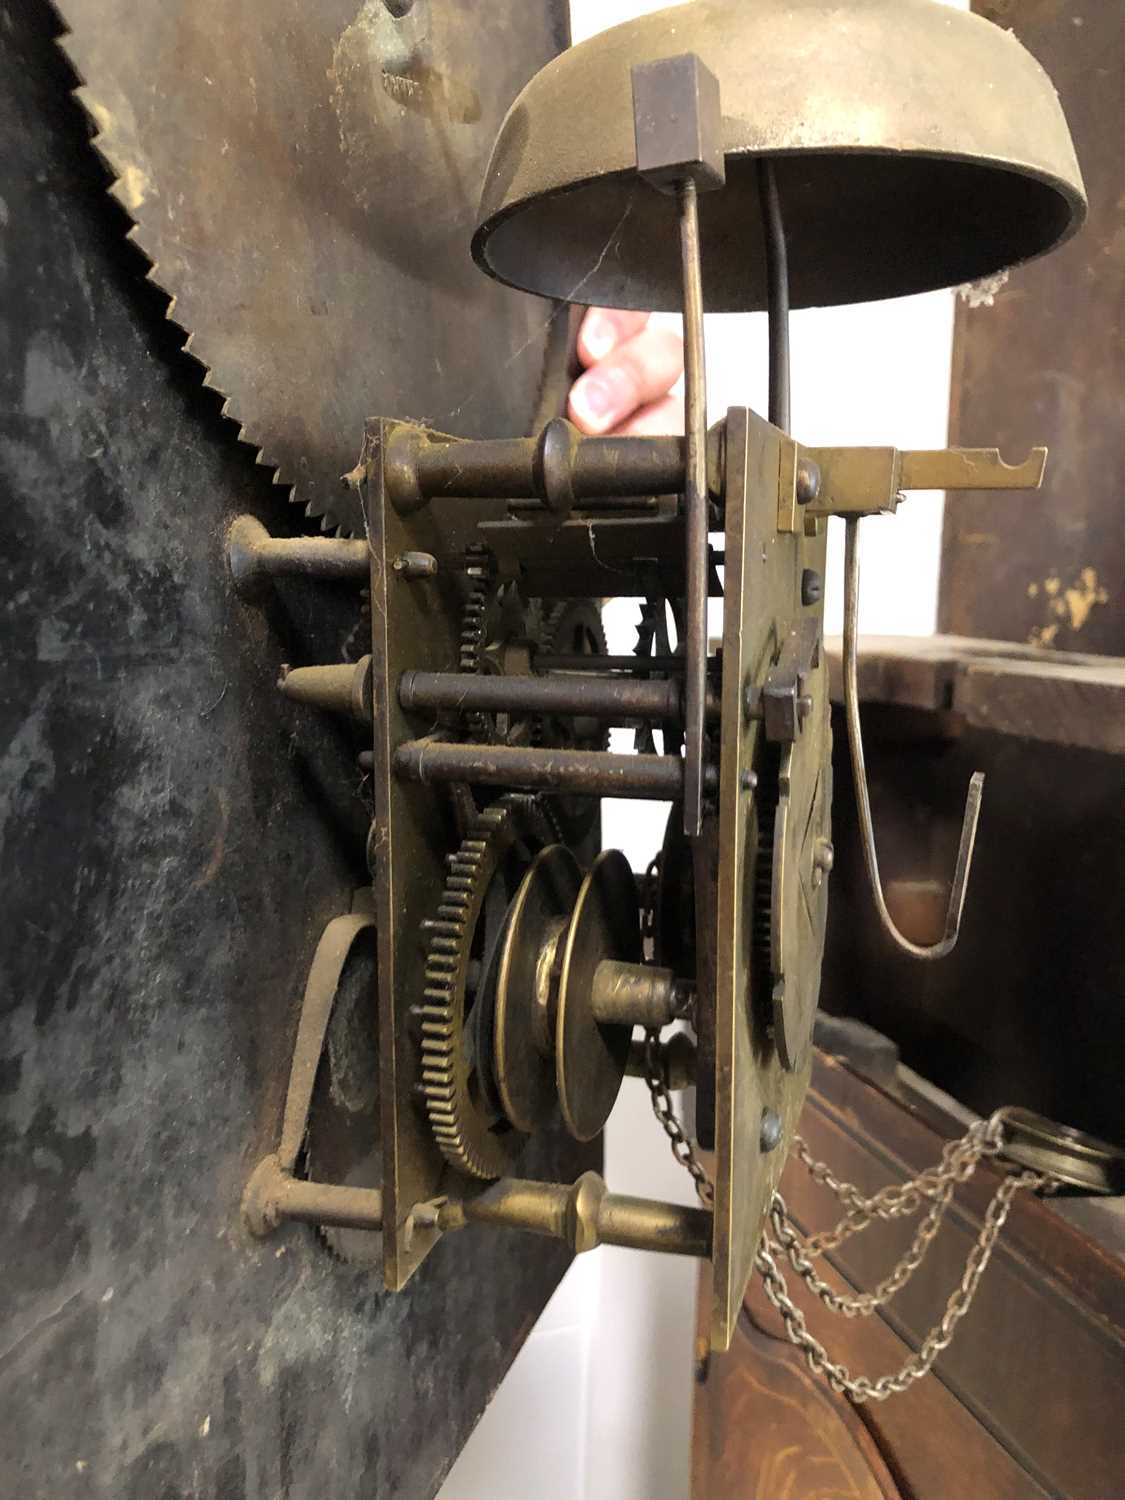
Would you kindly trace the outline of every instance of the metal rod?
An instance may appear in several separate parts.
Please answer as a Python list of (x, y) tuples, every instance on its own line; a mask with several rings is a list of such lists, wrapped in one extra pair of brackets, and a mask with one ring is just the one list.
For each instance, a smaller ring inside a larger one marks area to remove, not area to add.
[[(681, 1091), (694, 1085), (696, 1081), (697, 1061), (697, 1046), (686, 1032), (676, 1032), (665, 1041), (658, 1044), (657, 1061), (660, 1073), (669, 1089), (673, 1091)], [(632, 1041), (626, 1067), (627, 1076), (647, 1078), (649, 1073), (648, 1054), (648, 1045), (646, 1041)]]
[(325, 580), (365, 581), (369, 577), (370, 555), (367, 541), (320, 537), (274, 538), (253, 516), (243, 515), (233, 521), (227, 533), (227, 558), (236, 589), (245, 598), (257, 598), (270, 579), (281, 576), (304, 576)]
[(630, 724), (638, 720), (678, 720), (681, 709), (680, 684), (676, 681), (652, 681), (574, 673), (548, 677), (406, 671), (399, 681), (399, 702), (404, 710), (454, 709), (464, 711), (560, 714), (578, 714), (617, 724)]
[(679, 1001), (673, 971), (652, 965), (605, 959), (595, 969), (590, 997), (591, 1013), (599, 1023), (646, 1027), (659, 1030), (676, 1019)]
[(683, 797), (684, 832), (695, 839), (701, 831), (706, 746), (705, 717), (708, 642), (707, 605), (709, 579), (708, 543), (707, 420), (704, 314), (698, 193), (695, 180), (688, 178), (678, 188), (682, 255), (685, 373), (686, 457), (684, 478), (686, 610), (684, 729), (686, 734)]
[(278, 685), (282, 693), (289, 699), (320, 710), (348, 715), (361, 724), (370, 725), (373, 717), (372, 658), (368, 655), (356, 663), (292, 669), (284, 666)]
[(976, 771), (970, 780), (943, 937), (937, 944), (922, 947), (906, 938), (895, 924), (886, 903), (878, 864), (861, 729), (858, 690), (858, 608), (860, 577), (859, 548), (859, 516), (846, 518), (845, 544), (844, 681), (845, 712), (864, 859), (877, 913), (884, 930), (904, 953), (922, 960), (937, 960), (949, 954), (957, 943), (963, 913), (983, 793), (984, 774)]
[(648, 497), (682, 492), (686, 449), (683, 437), (587, 437), (563, 418), (551, 421), (537, 438), (477, 441), (436, 438), (422, 429), (405, 425), (394, 427), (388, 435), (384, 460), (384, 480), (388, 496), (399, 511), (413, 509), (436, 497), (538, 500), (553, 510), (568, 510), (586, 499), (615, 497), (610, 506), (626, 497)]
[(276, 1207), (282, 1218), (318, 1225), (374, 1231), (381, 1230), (383, 1218), (382, 1193), (376, 1190), (322, 1184), (292, 1178), (286, 1180), (280, 1191)]
[(711, 1253), (712, 1216), (707, 1210), (612, 1194), (598, 1173), (589, 1172), (572, 1185), (503, 1179), (472, 1199), (447, 1203), (438, 1210), (438, 1227), (445, 1231), (456, 1230), (471, 1221), (510, 1227), (564, 1240), (579, 1254), (603, 1244), (705, 1258)]
[(313, 1224), (377, 1231), (383, 1227), (383, 1195), (377, 1190), (325, 1184), (297, 1179), (281, 1166), (278, 1156), (272, 1155), (263, 1159), (252, 1174), (244, 1191), (242, 1206), (244, 1220), (251, 1233), (262, 1237), (272, 1233), (283, 1221), (292, 1220)]
[[(415, 1210), (415, 1218), (448, 1234), (475, 1222), (518, 1229), (563, 1240), (578, 1254), (605, 1244), (705, 1258), (711, 1253), (712, 1215), (705, 1210), (609, 1193), (600, 1175), (590, 1172), (571, 1185), (503, 1179), (470, 1200), (448, 1200), (432, 1207), (424, 1205)], [(249, 1181), (243, 1200), (244, 1220), (252, 1233), (265, 1237), (285, 1221), (380, 1232), (383, 1224), (383, 1195), (378, 1191), (299, 1180), (278, 1170), (276, 1156), (262, 1161)]]
[[(393, 772), (402, 779), (423, 783), (466, 783), (472, 785), (493, 785), (536, 791), (643, 800), (675, 801), (684, 794), (684, 762), (677, 756), (612, 754), (601, 752), (450, 743), (428, 739), (404, 743), (394, 752)], [(706, 788), (710, 793), (717, 791), (717, 773), (713, 767), (707, 771)]]
[(759, 194), (765, 243), (769, 337), (769, 421), (788, 434), (791, 422), (790, 320), (790, 294), (787, 246), (774, 162), (767, 158), (759, 161)]
[(560, 671), (593, 673), (616, 672), (647, 676), (654, 673), (667, 674), (682, 674), (685, 665), (683, 656), (596, 655), (547, 653), (536, 651), (533, 657), (533, 666), (536, 671)]

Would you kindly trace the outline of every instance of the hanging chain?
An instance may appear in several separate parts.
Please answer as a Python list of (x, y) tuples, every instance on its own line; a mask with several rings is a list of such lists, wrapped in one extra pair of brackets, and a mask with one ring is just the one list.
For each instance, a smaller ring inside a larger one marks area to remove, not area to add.
[[(701, 1201), (707, 1208), (713, 1208), (714, 1201), (713, 1186), (676, 1114), (663, 1064), (659, 1030), (646, 1028), (644, 1047), (645, 1080), (649, 1089), (654, 1114), (669, 1140), (673, 1156), (692, 1178)], [(642, 939), (650, 956), (655, 934), (655, 907), (662, 857), (659, 853), (650, 863), (645, 874), (641, 907), (641, 925)]]
[[(823, 1375), (834, 1390), (847, 1396), (858, 1405), (870, 1400), (880, 1401), (904, 1391), (929, 1372), (940, 1353), (951, 1343), (957, 1326), (970, 1307), (1018, 1191), (1046, 1187), (1048, 1179), (1039, 1174), (1025, 1171), (1005, 1177), (991, 1201), (979, 1237), (971, 1250), (960, 1283), (949, 1298), (942, 1318), (930, 1331), (916, 1353), (912, 1354), (898, 1371), (873, 1381), (866, 1376), (853, 1376), (843, 1365), (833, 1362), (822, 1344), (809, 1330), (803, 1314), (790, 1297), (786, 1280), (778, 1265), (779, 1245), (765, 1232), (755, 1263), (762, 1276), (767, 1296), (782, 1318), (790, 1341), (801, 1350), (811, 1371)], [(770, 1218), (775, 1234), (782, 1234), (785, 1224), (785, 1206), (775, 1193)]]
[(986, 1121), (976, 1122), (962, 1138), (950, 1142), (943, 1148), (941, 1162), (902, 1185), (889, 1185), (871, 1197), (865, 1197), (855, 1185), (837, 1180), (825, 1163), (815, 1161), (800, 1135), (794, 1138), (794, 1155), (804, 1164), (815, 1182), (829, 1188), (843, 1203), (848, 1213), (834, 1228), (810, 1237), (804, 1247), (812, 1260), (837, 1247), (876, 1221), (912, 1217), (929, 1201), (930, 1207), (910, 1251), (914, 1252), (920, 1240), (923, 1252), (936, 1234), (956, 1186), (969, 1180), (982, 1157), (998, 1157), (1004, 1145), (1001, 1113)]
[[(957, 1185), (968, 1181), (982, 1160), (1000, 1158), (1004, 1147), (1002, 1110), (989, 1119), (975, 1122), (961, 1139), (946, 1143), (940, 1162), (902, 1185), (891, 1185), (867, 1197), (855, 1185), (837, 1179), (827, 1165), (814, 1159), (800, 1136), (794, 1139), (794, 1153), (817, 1182), (836, 1194), (846, 1210), (845, 1217), (832, 1229), (805, 1239), (794, 1225), (781, 1194), (774, 1192), (755, 1263), (769, 1300), (781, 1316), (789, 1339), (803, 1354), (810, 1369), (855, 1403), (884, 1400), (905, 1390), (928, 1373), (968, 1311), (1018, 1192), (1052, 1188), (1049, 1175), (1024, 1170), (1005, 1176), (989, 1204), (980, 1233), (969, 1254), (961, 1280), (949, 1298), (941, 1318), (899, 1370), (875, 1380), (854, 1374), (831, 1359), (823, 1344), (809, 1330), (804, 1314), (792, 1299), (779, 1262), (785, 1258), (822, 1304), (846, 1317), (867, 1316), (886, 1304), (918, 1269), (937, 1234)], [(812, 1262), (878, 1220), (891, 1221), (912, 1216), (929, 1205), (906, 1253), (874, 1291), (850, 1296), (836, 1291), (818, 1275)], [(714, 1208), (714, 1187), (676, 1114), (661, 1059), (659, 1032), (651, 1029), (645, 1032), (645, 1075), (655, 1115), (669, 1139), (673, 1155), (692, 1177), (705, 1206)]]
[(645, 1076), (651, 1096), (653, 1111), (669, 1139), (673, 1156), (688, 1172), (694, 1180), (699, 1198), (706, 1207), (713, 1208), (714, 1196), (712, 1184), (676, 1114), (661, 1059), (661, 1047), (658, 1030), (646, 1029), (644, 1046)]
[(901, 1289), (920, 1266), (939, 1229), (952, 1197), (953, 1188), (951, 1184), (935, 1201), (923, 1219), (907, 1251), (889, 1274), (873, 1291), (850, 1296), (835, 1291), (818, 1276), (812, 1261), (818, 1251), (813, 1249), (813, 1240), (804, 1241), (794, 1227), (780, 1195), (775, 1195), (771, 1205), (771, 1219), (777, 1243), (786, 1254), (794, 1269), (827, 1307), (847, 1317), (868, 1316), (886, 1304)]

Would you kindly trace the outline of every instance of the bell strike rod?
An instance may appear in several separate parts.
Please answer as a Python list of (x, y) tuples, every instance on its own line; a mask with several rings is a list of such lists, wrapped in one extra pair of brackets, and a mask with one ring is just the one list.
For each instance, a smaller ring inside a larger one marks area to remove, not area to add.
[(685, 835), (694, 839), (701, 833), (707, 757), (706, 728), (708, 552), (708, 497), (706, 451), (707, 405), (703, 289), (699, 194), (725, 186), (725, 159), (719, 82), (696, 54), (684, 54), (633, 67), (632, 78), (638, 173), (659, 191), (674, 194), (677, 203), (682, 265), (685, 372), (686, 443), (684, 488), (686, 611), (684, 702), (685, 755), (683, 809)]

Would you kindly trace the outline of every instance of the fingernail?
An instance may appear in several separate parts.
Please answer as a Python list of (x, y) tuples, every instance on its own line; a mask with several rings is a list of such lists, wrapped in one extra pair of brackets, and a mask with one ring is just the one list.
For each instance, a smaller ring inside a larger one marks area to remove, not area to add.
[(615, 399), (613, 390), (606, 381), (595, 376), (585, 376), (573, 386), (571, 401), (577, 413), (590, 427), (602, 428), (612, 424), (608, 420), (615, 414)]
[(590, 314), (584, 332), (584, 342), (588, 353), (593, 362), (598, 362), (612, 352), (617, 342), (616, 328), (610, 320), (601, 314)]

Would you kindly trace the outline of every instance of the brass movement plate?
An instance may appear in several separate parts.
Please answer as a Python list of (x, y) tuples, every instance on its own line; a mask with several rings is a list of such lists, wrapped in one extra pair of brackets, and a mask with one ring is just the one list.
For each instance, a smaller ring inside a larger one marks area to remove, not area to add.
[[(401, 783), (391, 773), (391, 758), (397, 745), (426, 731), (419, 718), (409, 719), (398, 704), (397, 683), (404, 668), (439, 671), (457, 669), (464, 591), (455, 568), (442, 566), (435, 578), (409, 581), (393, 567), (393, 559), (409, 551), (428, 552), (445, 562), (476, 540), (476, 524), (482, 517), (503, 515), (506, 507), (496, 502), (459, 502), (455, 505), (425, 506), (403, 517), (383, 498), (382, 453), (385, 432), (395, 424), (375, 421), (368, 432), (364, 461), (370, 547), (374, 725), (374, 827), (378, 832), (374, 876), (376, 923), (381, 939), (378, 949), (379, 1021), (381, 1038), (396, 1041), (412, 1035), (411, 1009), (422, 1004), (426, 961), (424, 921), (431, 917), (446, 877), (446, 858), (461, 842), (448, 789)], [(409, 1224), (411, 1209), (438, 1196), (448, 1169), (436, 1145), (398, 1044), (380, 1047), (384, 1213), (384, 1271), (387, 1290), (400, 1290), (439, 1239), (437, 1229)]]
[[(716, 927), (716, 1102), (715, 1191), (711, 1339), (714, 1350), (728, 1349), (753, 1265), (767, 1207), (781, 1175), (808, 1085), (811, 1048), (796, 1071), (787, 1070), (774, 1040), (771, 984), (754, 960), (756, 869), (760, 791), (746, 789), (747, 776), (762, 772), (767, 749), (761, 721), (743, 713), (746, 684), (761, 687), (797, 620), (820, 612), (800, 607), (802, 570), (809, 567), (824, 575), (826, 546), (823, 526), (812, 536), (778, 531), (778, 490), (783, 434), (749, 410), (731, 409), (727, 421), (726, 554), (719, 823), (720, 849)], [(806, 684), (814, 705), (800, 733), (810, 737), (793, 760), (815, 778), (831, 761), (826, 669), (822, 650)], [(782, 1140), (768, 1155), (761, 1151), (761, 1117), (768, 1108), (781, 1118)], [(795, 805), (808, 809), (810, 793), (798, 792)]]

